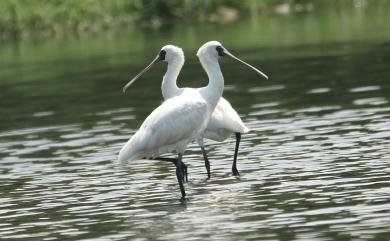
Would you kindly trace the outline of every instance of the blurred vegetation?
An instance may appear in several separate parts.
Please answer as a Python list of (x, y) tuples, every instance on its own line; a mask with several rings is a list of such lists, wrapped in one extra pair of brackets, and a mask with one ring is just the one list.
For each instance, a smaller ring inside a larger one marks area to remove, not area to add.
[(263, 14), (287, 14), (297, 12), (312, 11), (326, 7), (338, 7), (342, 5), (367, 5), (369, 1), (365, 0), (346, 0), (342, 1), (334, 0), (220, 0), (0, 0), (0, 37), (5, 38), (21, 37), (31, 35), (60, 36), (70, 32), (80, 33), (85, 32), (95, 32), (110, 28), (127, 27), (158, 27), (177, 21), (217, 21), (226, 22), (233, 21), (243, 16)]

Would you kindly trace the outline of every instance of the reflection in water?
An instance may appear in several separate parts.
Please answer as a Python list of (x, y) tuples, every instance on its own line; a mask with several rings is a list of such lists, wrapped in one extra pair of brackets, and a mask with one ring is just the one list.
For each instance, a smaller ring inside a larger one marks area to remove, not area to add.
[[(126, 96), (121, 94), (121, 87), (128, 76), (129, 66), (120, 62), (104, 70), (103, 76), (95, 75), (92, 66), (85, 67), (84, 60), (76, 61), (70, 74), (62, 77), (54, 74), (65, 73), (54, 68), (48, 75), (35, 77), (43, 82), (40, 86), (27, 82), (2, 82), (1, 108), (0, 139), (0, 235), (3, 239), (38, 240), (83, 240), (87, 239), (112, 240), (165, 240), (188, 239), (211, 240), (327, 240), (335, 239), (387, 240), (390, 233), (390, 187), (388, 178), (390, 149), (390, 118), (388, 70), (390, 49), (388, 44), (333, 44), (311, 45), (298, 50), (294, 47), (277, 50), (273, 48), (248, 49), (244, 46), (234, 52), (262, 67), (271, 75), (271, 81), (257, 81), (255, 76), (228, 62), (221, 62), (228, 87), (224, 94), (239, 112), (252, 131), (242, 137), (238, 166), (242, 177), (238, 178), (229, 175), (233, 152), (234, 137), (224, 143), (207, 142), (213, 177), (207, 181), (201, 154), (195, 144), (187, 150), (184, 161), (189, 165), (188, 201), (181, 203), (172, 165), (150, 160), (135, 161), (126, 168), (117, 167), (115, 160), (122, 145), (138, 127), (146, 115), (161, 101), (160, 84), (160, 72), (152, 73)], [(190, 58), (183, 73), (184, 85), (201, 85), (198, 79), (202, 72), (197, 62)], [(98, 71), (106, 60), (102, 57), (89, 60)], [(272, 53), (273, 57), (265, 60), (255, 56), (268, 56)], [(52, 82), (52, 73), (59, 78)], [(17, 79), (19, 75), (6, 75)], [(31, 87), (33, 91), (26, 90), (24, 86)]]

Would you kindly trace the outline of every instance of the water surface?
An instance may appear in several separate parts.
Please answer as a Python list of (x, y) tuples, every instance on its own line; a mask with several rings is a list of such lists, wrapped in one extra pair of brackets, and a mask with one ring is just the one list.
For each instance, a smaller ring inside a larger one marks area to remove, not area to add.
[[(0, 237), (5, 240), (309, 240), (388, 240), (390, 233), (390, 163), (390, 95), (390, 33), (387, 25), (389, 8), (385, 7), (297, 15), (292, 17), (280, 16), (247, 20), (230, 25), (208, 25), (170, 28), (155, 32), (125, 31), (118, 33), (112, 32), (94, 37), (71, 38), (63, 40), (42, 40), (6, 43), (1, 47), (0, 90)], [(252, 132), (243, 135), (238, 163), (240, 178), (233, 177), (230, 173), (234, 143), (234, 137), (223, 143), (206, 142), (211, 162), (212, 179), (207, 180), (200, 150), (194, 143), (185, 154), (184, 160), (189, 166), (189, 183), (185, 185), (188, 201), (181, 202), (173, 166), (166, 163), (145, 160), (135, 161), (125, 169), (114, 164), (122, 145), (137, 129), (147, 115), (162, 101), (160, 86), (165, 64), (161, 64), (134, 85), (124, 96), (120, 87), (156, 55), (162, 45), (170, 43), (180, 45), (185, 49), (187, 58), (179, 85), (199, 87), (206, 84), (206, 78), (195, 56), (196, 50), (204, 41), (218, 39), (233, 53), (260, 68), (272, 78), (269, 82), (259, 78), (256, 74), (228, 60), (220, 60), (226, 83), (224, 95), (241, 115)]]

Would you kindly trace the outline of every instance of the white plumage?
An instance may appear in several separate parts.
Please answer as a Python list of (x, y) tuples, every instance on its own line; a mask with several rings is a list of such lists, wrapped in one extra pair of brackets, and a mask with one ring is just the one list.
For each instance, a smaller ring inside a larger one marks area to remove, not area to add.
[[(236, 133), (236, 146), (232, 169), (233, 175), (239, 175), (236, 165), (236, 160), (237, 158), (240, 134), (249, 132), (249, 128), (246, 127), (236, 111), (235, 111), (231, 105), (225, 98), (221, 97), (216, 106), (212, 114), (207, 127), (203, 135), (205, 138), (220, 142), (223, 141), (229, 137), (234, 133)], [(179, 88), (176, 83), (179, 74), (184, 64), (185, 60), (184, 53), (181, 48), (171, 45), (166, 45), (160, 50), (166, 52), (165, 59), (168, 63), (167, 71), (163, 78), (161, 89), (165, 100), (176, 96), (188, 94), (198, 90), (193, 88)], [(210, 167), (207, 155), (204, 149), (202, 139), (198, 138), (198, 143), (201, 147), (205, 159), (205, 163), (208, 174), (210, 178)]]
[(194, 92), (189, 95), (178, 96), (174, 98), (169, 99), (153, 111), (145, 120), (139, 129), (128, 142), (124, 145), (119, 154), (119, 160), (123, 165), (127, 162), (142, 158), (156, 157), (160, 155), (174, 150), (178, 153), (183, 153), (188, 144), (199, 136), (204, 130), (207, 124), (208, 118), (211, 112), (207, 103), (198, 93)]
[[(211, 41), (206, 43), (198, 50), (197, 55), (209, 78), (209, 82), (206, 87), (195, 89), (188, 88), (180, 89), (176, 87), (176, 79), (184, 62), (184, 53), (182, 61), (169, 53), (163, 48), (153, 61), (142, 71), (126, 84), (123, 90), (125, 91), (131, 84), (156, 63), (162, 60), (169, 61), (168, 69), (164, 79), (175, 77), (169, 84), (174, 84), (172, 88), (168, 88), (170, 93), (163, 93), (166, 100), (147, 117), (139, 129), (122, 148), (119, 153), (118, 159), (120, 163), (125, 163), (142, 158), (152, 158), (157, 160), (172, 161), (176, 167), (176, 173), (182, 195), (183, 198), (185, 194), (183, 183), (186, 167), (181, 158), (188, 144), (194, 140), (198, 140), (204, 154), (203, 144), (202, 140), (212, 114), (215, 109), (216, 111), (211, 128), (223, 126), (239, 131), (248, 131), (237, 114), (226, 100), (219, 103), (223, 91), (224, 83), (223, 76), (218, 62), (219, 56), (227, 56), (235, 59), (247, 65), (261, 74), (265, 76), (263, 73), (233, 56), (216, 41)], [(162, 158), (157, 156), (175, 150), (178, 154), (178, 158)], [(214, 135), (222, 138), (227, 135), (224, 129), (220, 134), (219, 131), (209, 131), (210, 138)], [(227, 115), (223, 112), (232, 110), (235, 114), (230, 121), (225, 121)], [(219, 106), (216, 110), (217, 103)]]
[[(233, 132), (247, 133), (249, 130), (244, 124), (236, 111), (232, 107), (231, 105), (225, 98), (221, 97), (212, 115), (204, 135), (205, 138), (217, 141), (222, 141), (229, 137)], [(184, 54), (181, 48), (171, 45), (167, 45), (160, 49), (166, 51), (166, 60), (168, 63), (167, 73), (164, 75), (161, 88), (164, 99), (166, 100), (170, 98), (194, 91), (198, 89), (190, 88), (178, 88), (176, 81), (184, 63)]]
[(205, 132), (204, 136), (205, 138), (217, 141), (223, 141), (229, 137), (234, 133), (246, 133), (250, 131), (244, 124), (238, 114), (227, 100), (222, 97), (221, 98), (213, 112)]
[[(183, 198), (186, 195), (183, 184), (184, 177), (186, 170), (181, 167), (185, 166), (181, 159), (184, 152), (188, 144), (195, 139), (199, 139), (203, 134), (212, 113), (223, 92), (224, 80), (218, 63), (219, 53), (216, 48), (222, 44), (215, 42), (208, 42), (201, 47), (198, 51), (198, 56), (209, 77), (209, 84), (205, 87), (171, 98), (165, 101), (149, 115), (139, 129), (122, 148), (118, 157), (120, 163), (124, 163), (141, 158), (147, 158), (151, 157), (161, 160), (167, 160), (167, 158), (159, 158), (158, 155), (175, 150), (178, 154), (178, 159), (170, 159), (176, 165), (176, 174)], [(156, 63), (166, 58), (166, 51), (162, 50), (151, 63), (124, 87), (124, 91), (138, 78)]]

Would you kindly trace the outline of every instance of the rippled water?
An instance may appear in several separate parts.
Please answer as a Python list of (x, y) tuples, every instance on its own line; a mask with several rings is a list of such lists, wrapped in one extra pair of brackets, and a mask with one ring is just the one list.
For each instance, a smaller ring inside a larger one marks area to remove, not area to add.
[[(365, 41), (295, 45), (280, 47), (235, 47), (232, 52), (259, 67), (272, 77), (270, 81), (258, 80), (256, 75), (227, 60), (221, 60), (227, 86), (224, 95), (241, 114), (243, 119), (252, 131), (243, 135), (238, 163), (241, 177), (236, 179), (230, 173), (234, 143), (234, 137), (223, 143), (208, 142), (207, 147), (211, 161), (212, 178), (207, 180), (201, 153), (196, 145), (191, 145), (183, 159), (189, 166), (189, 183), (185, 185), (188, 197), (188, 201), (182, 203), (172, 164), (143, 160), (133, 162), (128, 168), (118, 167), (114, 162), (121, 147), (142, 122), (146, 115), (161, 102), (159, 83), (165, 66), (161, 65), (140, 81), (125, 96), (121, 92), (121, 86), (150, 59), (146, 57), (133, 64), (134, 56), (153, 56), (159, 48), (101, 56), (97, 55), (68, 59), (59, 57), (41, 62), (15, 62), (2, 71), (1, 93), (0, 156), (0, 238), (9, 240), (207, 240), (388, 240), (390, 233), (390, 100), (390, 41)], [(205, 77), (190, 48), (182, 85), (201, 86)]]

